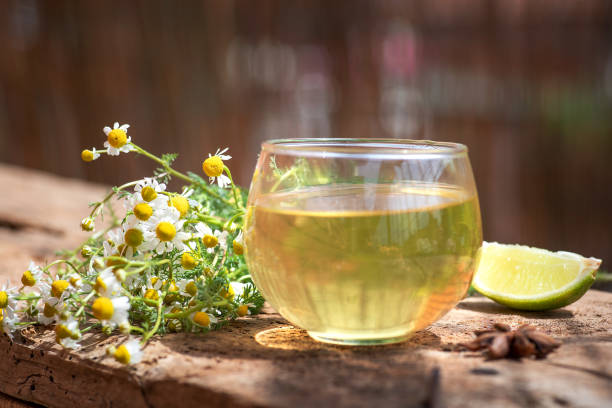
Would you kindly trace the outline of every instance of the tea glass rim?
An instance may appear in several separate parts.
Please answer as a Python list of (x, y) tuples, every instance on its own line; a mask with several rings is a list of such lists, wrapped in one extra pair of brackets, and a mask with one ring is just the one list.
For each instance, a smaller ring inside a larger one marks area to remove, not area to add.
[(281, 139), (272, 139), (262, 142), (262, 151), (266, 151), (289, 155), (327, 158), (340, 157), (356, 157), (390, 159), (430, 159), (466, 155), (469, 149), (464, 144), (452, 142), (441, 142), (429, 140), (400, 139), (392, 138), (283, 138)]

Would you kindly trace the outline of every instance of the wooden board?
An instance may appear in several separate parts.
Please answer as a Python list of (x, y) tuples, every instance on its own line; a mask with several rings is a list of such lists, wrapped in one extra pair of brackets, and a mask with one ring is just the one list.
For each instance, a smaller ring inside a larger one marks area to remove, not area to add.
[[(612, 407), (612, 294), (591, 289), (579, 302), (560, 310), (540, 313), (517, 313), (480, 297), (466, 299), (441, 320), (403, 344), (363, 348), (353, 348), (327, 345), (311, 340), (304, 331), (293, 327), (268, 307), (261, 316), (241, 318), (222, 330), (205, 335), (175, 334), (156, 339), (146, 347), (143, 362), (127, 369), (106, 357), (104, 351), (107, 345), (121, 339), (96, 333), (86, 334), (83, 349), (77, 352), (62, 350), (54, 341), (53, 334), (40, 328), (27, 329), (12, 342), (5, 337), (0, 337), (0, 392), (25, 400), (53, 407), (111, 406), (116, 407), (286, 407), (367, 407), (459, 407), (482, 406), (518, 407), (533, 406), (556, 407)], [(0, 182), (11, 187), (9, 199), (0, 201), (0, 226), (0, 252), (0, 276), (18, 276), (31, 258), (50, 260), (53, 250), (64, 245), (73, 245), (83, 239), (77, 224), (86, 213), (86, 203), (105, 193), (103, 188), (0, 165)], [(488, 325), (492, 320), (512, 324), (531, 323), (563, 341), (563, 346), (544, 360), (521, 360), (486, 361), (479, 353), (450, 351), (451, 345), (471, 338), (471, 331)], [(49, 198), (41, 208), (40, 200), (27, 196), (32, 192), (71, 198), (71, 203)], [(22, 189), (24, 179), (37, 189)]]

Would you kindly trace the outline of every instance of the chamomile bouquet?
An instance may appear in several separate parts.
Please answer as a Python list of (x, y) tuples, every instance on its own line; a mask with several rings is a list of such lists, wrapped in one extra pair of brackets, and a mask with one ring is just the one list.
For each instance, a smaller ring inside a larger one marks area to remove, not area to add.
[[(252, 283), (244, 259), (242, 223), (244, 214), (245, 192), (235, 185), (226, 162), (231, 159), (226, 148), (205, 159), (202, 164), (203, 173), (209, 178), (208, 182), (196, 173), (180, 173), (171, 166), (177, 155), (169, 154), (157, 157), (134, 143), (128, 133), (129, 124), (103, 128), (107, 139), (103, 149), (82, 150), (81, 159), (90, 163), (103, 155), (140, 154), (156, 162), (160, 166), (153, 176), (114, 187), (102, 200), (91, 204), (91, 213), (81, 221), (81, 228), (93, 234), (75, 250), (60, 252), (60, 258), (46, 265), (31, 263), (21, 278), (21, 285), (13, 287), (8, 283), (0, 287), (0, 323), (2, 330), (10, 336), (15, 330), (34, 324), (53, 326), (57, 343), (66, 348), (77, 348), (85, 332), (96, 329), (108, 334), (118, 331), (125, 335), (122, 342), (107, 348), (107, 353), (121, 363), (130, 364), (140, 362), (143, 347), (152, 336), (171, 332), (204, 332), (214, 329), (235, 318), (259, 312), (264, 300)], [(172, 176), (186, 182), (181, 192), (167, 191), (167, 183)]]

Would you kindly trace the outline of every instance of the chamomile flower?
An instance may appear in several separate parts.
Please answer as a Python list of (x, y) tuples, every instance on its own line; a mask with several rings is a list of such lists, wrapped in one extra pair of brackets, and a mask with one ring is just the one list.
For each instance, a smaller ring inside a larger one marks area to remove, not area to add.
[(128, 220), (124, 223), (119, 231), (120, 237), (117, 237), (118, 247), (121, 247), (121, 245), (125, 245), (127, 247), (123, 253), (123, 256), (127, 258), (133, 258), (135, 249), (136, 251), (144, 241), (144, 235), (142, 227), (136, 222), (134, 217), (128, 217)]
[(38, 266), (32, 261), (31, 261), (28, 268), (22, 275), (21, 279), (21, 283), (25, 286), (34, 287), (42, 278), (42, 273), (43, 275), (42, 269)]
[(128, 312), (130, 308), (129, 298), (125, 296), (115, 297), (111, 298), (105, 297), (99, 297), (92, 303), (92, 313), (96, 319), (100, 320), (100, 321), (104, 327), (109, 327), (113, 329), (118, 326), (129, 324), (128, 319)]
[(64, 308), (64, 304), (62, 300), (58, 298), (54, 297), (43, 297), (42, 301), (38, 307), (38, 323), (45, 325), (49, 325), (57, 321), (61, 313)]
[(157, 194), (166, 190), (166, 186), (164, 183), (160, 183), (154, 178), (144, 178), (137, 183), (134, 188), (135, 193), (145, 202), (152, 202), (160, 196)]
[(235, 281), (231, 281), (230, 284), (231, 289), (230, 289), (233, 293), (235, 297), (240, 297), (243, 295), (246, 284), (239, 282)]
[(12, 339), (12, 333), (15, 329), (15, 325), (19, 320), (12, 314), (8, 313), (8, 309), (0, 309), (0, 327), (1, 331), (5, 333), (8, 337)]
[(0, 309), (6, 314), (10, 314), (10, 315), (14, 314), (15, 310), (16, 302), (14, 298), (16, 288), (11, 288), (8, 280), (0, 289)]
[(172, 195), (168, 200), (167, 205), (175, 208), (180, 214), (181, 218), (185, 217), (190, 208), (190, 202), (185, 196), (181, 195)]
[(197, 293), (198, 289), (195, 281), (190, 279), (181, 279), (177, 281), (176, 285), (178, 286), (179, 290), (179, 294), (181, 295), (189, 298), (195, 296)]
[(159, 299), (161, 292), (160, 290), (163, 284), (162, 280), (157, 277), (153, 277), (150, 281), (148, 281), (147, 285), (142, 287), (142, 296), (146, 299), (157, 301)]
[(203, 243), (206, 247), (208, 253), (212, 253), (216, 250), (214, 248), (218, 245), (224, 251), (227, 247), (227, 242), (228, 231), (223, 231), (217, 230), (213, 231), (209, 226), (203, 223), (199, 223), (195, 225), (196, 232), (192, 235), (197, 238), (201, 238)]
[(88, 162), (94, 161), (100, 157), (100, 153), (97, 151), (95, 147), (93, 147), (92, 150), (87, 149), (82, 151), (81, 153), (81, 157), (83, 161)]
[(184, 270), (191, 270), (195, 268), (198, 264), (198, 261), (193, 252), (184, 252), (181, 256), (181, 265)]
[(231, 159), (231, 156), (224, 154), (229, 149), (227, 148), (221, 150), (217, 149), (215, 155), (210, 155), (202, 164), (202, 168), (204, 172), (209, 178), (211, 185), (216, 180), (219, 187), (224, 188), (231, 184), (231, 180), (227, 176), (223, 174), (224, 168), (224, 161)]
[(81, 290), (85, 292), (89, 292), (91, 289), (90, 285), (83, 283), (82, 277), (78, 274), (76, 273), (72, 273), (69, 277), (68, 275), (68, 280), (70, 284), (74, 290)]
[(121, 283), (117, 278), (113, 271), (113, 267), (109, 267), (104, 270), (97, 276), (94, 288), (99, 295), (107, 297), (113, 295), (118, 294), (121, 288)]
[(142, 351), (139, 343), (137, 339), (131, 339), (126, 342), (118, 347), (110, 346), (107, 350), (107, 354), (112, 356), (115, 360), (122, 364), (126, 365), (139, 363), (142, 358)]
[(95, 230), (95, 222), (93, 218), (91, 217), (86, 217), (81, 220), (81, 229), (84, 231), (91, 232)]
[(6, 282), (0, 289), (0, 330), (12, 338), (12, 332), (14, 331), (17, 320), (15, 313), (16, 302), (14, 298), (14, 288), (10, 288), (10, 283)]
[(207, 313), (207, 309), (205, 308), (200, 311), (195, 312), (190, 314), (190, 318), (197, 326), (205, 328), (209, 328), (211, 324), (219, 322), (218, 320), (213, 314)]
[(251, 311), (250, 309), (255, 307), (256, 306), (252, 303), (247, 303), (249, 304), (241, 304), (236, 310), (236, 312), (239, 317), (243, 317), (249, 315), (251, 315)]
[(79, 328), (79, 324), (76, 320), (71, 317), (66, 318), (68, 319), (60, 320), (57, 325), (55, 329), (56, 337), (56, 342), (62, 346), (66, 348), (70, 348), (75, 349), (79, 347), (78, 340), (82, 338)]
[(117, 156), (122, 152), (127, 153), (135, 149), (134, 148), (131, 143), (131, 138), (127, 134), (127, 129), (131, 126), (127, 124), (119, 126), (119, 122), (115, 122), (112, 129), (107, 126), (103, 128), (103, 130), (107, 137), (107, 141), (104, 143), (104, 147), (107, 148), (107, 154), (111, 156)]
[(239, 255), (243, 255), (244, 251), (243, 231), (241, 229), (239, 233), (234, 239), (232, 245), (233, 250), (235, 254)]
[(168, 207), (149, 219), (148, 221), (142, 223), (144, 230), (144, 241), (140, 249), (144, 251), (154, 250), (157, 254), (161, 254), (172, 251), (175, 248), (182, 251), (186, 248), (184, 241), (190, 238), (190, 234), (182, 230), (185, 221), (180, 219), (180, 213), (175, 207)]

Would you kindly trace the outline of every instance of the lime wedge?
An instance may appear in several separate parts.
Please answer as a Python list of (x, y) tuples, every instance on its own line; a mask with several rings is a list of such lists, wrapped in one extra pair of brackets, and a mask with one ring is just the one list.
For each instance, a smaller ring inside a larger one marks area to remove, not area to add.
[(574, 302), (584, 295), (594, 281), (601, 260), (594, 258), (587, 258), (571, 252), (553, 252), (541, 249), (518, 245), (508, 245), (484, 242), (479, 254), (480, 260), (472, 284), (477, 291), (497, 302), (512, 308), (524, 310), (547, 310), (562, 307)]

